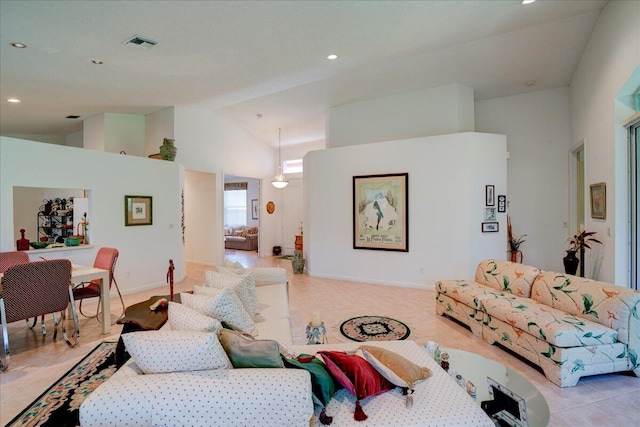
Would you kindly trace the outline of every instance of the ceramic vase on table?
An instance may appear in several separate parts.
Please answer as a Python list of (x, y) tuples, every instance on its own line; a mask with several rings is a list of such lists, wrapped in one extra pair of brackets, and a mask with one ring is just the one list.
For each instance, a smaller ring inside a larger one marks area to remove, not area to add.
[(174, 161), (177, 153), (177, 149), (174, 145), (174, 139), (164, 138), (163, 143), (160, 147), (160, 154), (163, 160)]
[(575, 275), (580, 261), (576, 256), (576, 251), (567, 250), (567, 255), (563, 259), (565, 269), (565, 273)]

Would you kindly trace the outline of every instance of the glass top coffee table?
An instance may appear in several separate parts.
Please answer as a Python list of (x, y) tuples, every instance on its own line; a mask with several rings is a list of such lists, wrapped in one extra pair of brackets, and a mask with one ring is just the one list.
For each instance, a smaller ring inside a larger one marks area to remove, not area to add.
[(550, 414), (548, 405), (544, 397), (534, 385), (516, 371), (506, 366), (477, 354), (461, 350), (446, 348), (440, 350), (449, 354), (450, 372), (453, 369), (464, 377), (465, 381), (470, 381), (476, 386), (476, 401), (479, 406), (482, 401), (491, 400), (487, 380), (488, 376), (525, 400), (528, 416), (529, 427), (548, 426), (550, 419)]

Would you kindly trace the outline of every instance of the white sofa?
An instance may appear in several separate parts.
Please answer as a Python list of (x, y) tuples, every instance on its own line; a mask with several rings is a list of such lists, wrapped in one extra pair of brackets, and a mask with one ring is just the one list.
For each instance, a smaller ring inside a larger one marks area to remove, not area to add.
[[(132, 358), (107, 381), (99, 387), (85, 400), (80, 409), (80, 422), (83, 427), (104, 426), (243, 426), (305, 427), (312, 425), (321, 426), (319, 416), (321, 408), (314, 408), (310, 375), (306, 370), (290, 369), (232, 369), (179, 372), (164, 374), (143, 374)], [(452, 426), (466, 425), (487, 426), (494, 425), (481, 409), (454, 380), (437, 365), (423, 348), (411, 340), (373, 343), (402, 355), (419, 365), (429, 367), (433, 373), (430, 378), (417, 384), (413, 395), (414, 403), (412, 408), (405, 408), (405, 398), (399, 388), (361, 401), (368, 420), (360, 422), (354, 420), (355, 398), (343, 389), (337, 392), (326, 408), (327, 415), (333, 416), (333, 426), (425, 426), (429, 425)], [(280, 283), (264, 284), (274, 280), (256, 280), (260, 314), (255, 317), (258, 334), (256, 338), (277, 340), (289, 350), (297, 354), (328, 350), (356, 349), (360, 343), (308, 346), (292, 345), (292, 341), (285, 274)], [(265, 278), (271, 274), (265, 271)]]

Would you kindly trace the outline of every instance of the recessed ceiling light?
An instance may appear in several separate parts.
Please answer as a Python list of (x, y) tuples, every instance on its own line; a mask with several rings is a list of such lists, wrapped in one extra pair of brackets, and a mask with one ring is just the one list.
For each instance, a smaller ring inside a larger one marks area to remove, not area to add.
[(537, 82), (534, 80), (530, 80), (526, 82), (525, 85), (528, 86), (532, 86)]
[(105, 62), (99, 59), (94, 59), (90, 61), (92, 62), (92, 63), (97, 65), (101, 65)]
[(327, 58), (327, 59), (332, 60), (338, 59), (337, 58), (338, 56), (334, 54), (330, 54), (332, 55), (328, 55)]
[(521, 3), (521, 4), (526, 5), (534, 3), (537, 0), (522, 0)]
[(7, 101), (7, 102), (12, 103), (20, 103), (21, 101), (20, 99), (14, 98), (9, 98)]
[(11, 45), (11, 46), (16, 48), (20, 48), (20, 49), (28, 47), (26, 46), (28, 45), (21, 43), (17, 42), (13, 42), (9, 44)]

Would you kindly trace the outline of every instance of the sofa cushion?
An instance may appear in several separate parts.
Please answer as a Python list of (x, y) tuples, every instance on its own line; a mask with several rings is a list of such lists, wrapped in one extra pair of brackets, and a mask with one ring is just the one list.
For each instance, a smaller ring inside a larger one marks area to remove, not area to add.
[(530, 297), (532, 285), (536, 277), (540, 274), (540, 270), (534, 267), (502, 260), (487, 259), (480, 262), (476, 270), (475, 281), (501, 291), (506, 292), (525, 297)]
[(282, 284), (263, 286), (256, 288), (257, 298), (259, 302), (259, 309), (260, 313), (253, 318), (257, 322), (263, 322), (261, 321), (283, 318), (288, 318), (290, 314), (288, 302), (288, 298), (286, 285)]
[(431, 372), (428, 368), (419, 366), (400, 355), (392, 351), (380, 347), (363, 345), (359, 347), (365, 358), (374, 369), (390, 382), (399, 387), (407, 388), (413, 393), (415, 383), (431, 377)]
[(168, 304), (168, 320), (171, 330), (187, 330), (203, 332), (215, 332), (222, 327), (221, 322), (215, 318), (207, 316), (187, 306), (170, 301)]
[(225, 258), (223, 262), (223, 267), (230, 268), (234, 270), (234, 273), (238, 274), (242, 274), (246, 273), (246, 271), (244, 267), (241, 263), (237, 261), (233, 261), (227, 258)]
[(237, 295), (230, 288), (226, 288), (217, 296), (193, 295), (194, 294), (180, 293), (182, 303), (208, 316), (214, 317), (221, 321), (225, 321), (246, 332), (252, 335), (256, 335), (255, 324), (251, 316), (247, 313)]
[(228, 274), (234, 277), (238, 277), (243, 281), (247, 294), (247, 302), (250, 307), (247, 311), (253, 315), (258, 314), (260, 310), (256, 289), (256, 285), (254, 273), (245, 269), (240, 265), (241, 269), (234, 266), (231, 270), (227, 267), (220, 267), (219, 272), (223, 274)]
[(458, 280), (442, 280), (435, 283), (435, 287), (438, 292), (446, 295), (457, 301), (475, 309), (480, 309), (482, 300), (490, 298), (500, 298), (506, 295), (504, 292), (495, 289), (472, 281)]
[(253, 316), (259, 313), (259, 309), (258, 300), (255, 288), (255, 283), (251, 273), (241, 275), (235, 274), (227, 269), (220, 267), (224, 271), (220, 272), (206, 270), (205, 275), (205, 284), (207, 287), (220, 288), (232, 288), (241, 301), (244, 307), (249, 314)]
[(225, 329), (220, 329), (218, 333), (219, 340), (234, 368), (283, 368), (284, 366), (280, 356), (280, 350), (279, 345), (276, 341), (270, 340), (256, 340), (233, 330)]
[(218, 369), (231, 367), (229, 360), (215, 333), (187, 331), (175, 331), (142, 331), (123, 334), (122, 338), (128, 352), (142, 371), (147, 374)]
[(600, 324), (581, 317), (574, 316), (565, 312), (537, 302), (531, 299), (512, 296), (508, 298), (492, 299), (482, 301), (483, 309), (488, 315), (485, 320), (485, 325), (491, 328), (491, 317), (494, 317), (512, 326), (518, 336), (524, 332), (559, 347), (570, 347), (616, 343), (617, 339), (617, 331)]
[(630, 345), (635, 338), (636, 342), (633, 346), (640, 344), (640, 335), (636, 337), (630, 336), (630, 318), (634, 316), (637, 320), (640, 316), (640, 293), (630, 289), (608, 283), (596, 281), (575, 276), (554, 272), (545, 272), (535, 280), (532, 290), (532, 298), (541, 303), (574, 315), (577, 315), (602, 324), (616, 330), (620, 341)]
[(362, 410), (359, 401), (368, 397), (374, 396), (396, 387), (381, 375), (363, 358), (356, 355), (352, 355), (339, 351), (321, 351), (317, 353), (322, 357), (329, 371), (337, 382), (356, 398), (356, 405), (354, 418), (359, 421), (366, 419), (367, 417)]

